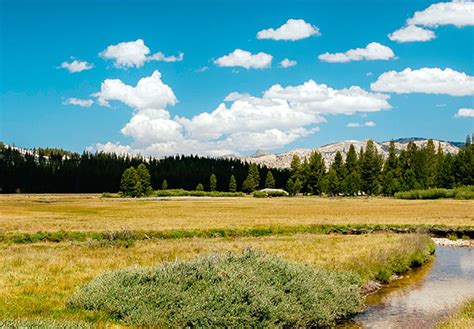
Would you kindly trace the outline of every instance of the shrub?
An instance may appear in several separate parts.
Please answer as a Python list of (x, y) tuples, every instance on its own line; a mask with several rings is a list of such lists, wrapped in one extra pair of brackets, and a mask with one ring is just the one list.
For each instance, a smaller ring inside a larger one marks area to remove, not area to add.
[(210, 197), (239, 197), (245, 195), (241, 192), (229, 192), (207, 191), (189, 191), (181, 189), (172, 189), (170, 190), (158, 190), (153, 192), (153, 196), (158, 197), (179, 197), (186, 196), (205, 197), (203, 196)]
[(402, 192), (398, 192), (394, 194), (395, 198), (404, 199), (433, 199), (446, 198), (469, 199), (474, 199), (474, 186), (468, 186), (464, 187), (461, 187), (454, 189), (435, 188), (420, 190), (413, 190)]
[(240, 254), (229, 253), (204, 255), (192, 260), (164, 263), (153, 268), (134, 267), (101, 275), (78, 290), (68, 303), (69, 307), (103, 312), (130, 325), (157, 327), (245, 327), (292, 326), (296, 327), (333, 325), (338, 319), (358, 311), (361, 306), (361, 298), (359, 293), (360, 279), (357, 275), (347, 272), (339, 272), (317, 269), (301, 264), (292, 264), (278, 257), (249, 249)]
[(252, 193), (253, 197), (258, 198), (264, 198), (268, 197), (268, 194), (265, 192), (257, 191), (255, 191)]

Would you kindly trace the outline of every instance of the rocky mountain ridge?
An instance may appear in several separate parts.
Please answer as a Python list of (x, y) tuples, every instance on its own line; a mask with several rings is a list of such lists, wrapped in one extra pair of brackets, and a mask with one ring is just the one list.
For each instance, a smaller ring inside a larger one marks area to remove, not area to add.
[[(272, 168), (289, 168), (294, 155), (298, 155), (302, 160), (308, 157), (313, 151), (317, 151), (321, 154), (325, 161), (326, 165), (330, 165), (334, 160), (337, 151), (341, 152), (344, 160), (346, 156), (351, 144), (355, 146), (356, 152), (360, 152), (361, 148), (366, 146), (368, 140), (361, 141), (355, 140), (346, 140), (340, 142), (324, 145), (318, 148), (312, 149), (295, 149), (287, 152), (276, 154), (259, 151), (252, 155), (248, 156), (240, 157), (241, 160), (248, 163), (254, 163), (266, 166)], [(412, 141), (419, 147), (424, 147), (428, 143), (428, 139), (418, 138), (406, 138), (395, 140), (395, 147), (398, 153), (407, 148), (408, 144)], [(447, 153), (455, 154), (459, 151), (459, 147), (450, 142), (437, 140), (433, 140), (436, 150), (440, 144), (444, 152)], [(380, 142), (374, 142), (377, 150), (385, 159), (388, 155), (388, 152), (390, 141)]]

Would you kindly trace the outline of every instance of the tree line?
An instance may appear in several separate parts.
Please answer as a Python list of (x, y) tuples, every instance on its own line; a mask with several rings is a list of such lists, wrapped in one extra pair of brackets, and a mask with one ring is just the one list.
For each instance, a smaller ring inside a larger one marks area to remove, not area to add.
[(321, 154), (315, 151), (303, 160), (294, 155), (289, 170), (270, 169), (264, 166), (244, 163), (237, 159), (211, 158), (195, 156), (178, 156), (159, 159), (99, 152), (95, 153), (85, 152), (81, 154), (55, 149), (39, 149), (26, 152), (0, 144), (0, 188), (3, 193), (23, 192), (28, 193), (95, 193), (119, 191), (125, 180), (135, 196), (147, 194), (150, 190), (165, 189), (175, 189), (237, 192), (241, 191), (249, 193), (262, 188), (285, 188), (292, 196), (300, 193), (315, 195), (327, 194), (331, 196), (342, 195), (351, 196), (363, 194), (392, 196), (395, 192), (436, 187), (449, 188), (465, 185), (474, 185), (474, 147), (470, 135), (457, 154), (445, 154), (439, 144), (438, 149), (430, 139), (425, 147), (418, 147), (414, 142), (410, 142), (405, 150), (397, 153), (394, 142), (389, 143), (388, 157), (384, 160), (377, 150), (373, 141), (368, 141), (366, 147), (357, 152), (352, 144), (344, 160), (340, 152), (336, 153), (333, 162), (328, 169)]
[[(131, 167), (138, 168), (142, 163), (150, 174), (150, 188), (155, 189), (178, 189), (195, 190), (200, 183), (203, 190), (229, 191), (231, 187), (237, 191), (242, 191), (243, 183), (246, 180), (250, 165), (237, 159), (213, 158), (194, 156), (180, 156), (168, 157), (160, 159), (100, 152), (95, 153), (85, 152), (81, 154), (58, 149), (34, 149), (26, 151), (0, 143), (0, 188), (2, 193), (86, 193), (119, 192), (122, 175), (125, 170)], [(284, 188), (289, 176), (289, 170), (270, 169), (264, 166), (258, 166), (261, 177), (266, 177), (269, 170), (274, 178), (276, 187)], [(255, 188), (263, 188), (266, 182), (258, 180)], [(210, 178), (213, 173), (216, 181), (211, 184)]]
[(345, 160), (340, 152), (336, 153), (333, 163), (326, 169), (324, 160), (318, 152), (313, 152), (308, 158), (303, 161), (296, 155), (292, 159), (289, 178), (286, 187), (288, 192), (293, 195), (300, 193), (316, 195), (327, 194), (332, 196), (341, 195), (352, 196), (361, 194), (372, 195), (384, 195), (391, 196), (400, 191), (406, 191), (416, 189), (424, 189), (436, 187), (449, 188), (465, 185), (474, 185), (474, 147), (470, 136), (468, 136), (465, 144), (456, 155), (444, 153), (440, 145), (436, 148), (433, 141), (429, 140), (425, 147), (418, 147), (414, 142), (410, 142), (406, 149), (397, 154), (394, 142), (390, 143), (387, 160), (383, 158), (378, 152), (373, 141), (369, 140), (366, 146), (357, 153), (355, 147), (351, 144)]

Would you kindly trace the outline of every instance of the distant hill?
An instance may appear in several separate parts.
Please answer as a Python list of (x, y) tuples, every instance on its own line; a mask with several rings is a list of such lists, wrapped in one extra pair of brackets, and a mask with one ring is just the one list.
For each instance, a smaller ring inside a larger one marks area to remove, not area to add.
[[(294, 155), (298, 155), (302, 159), (308, 157), (313, 151), (317, 151), (321, 154), (325, 161), (326, 165), (330, 165), (334, 160), (335, 155), (339, 150), (345, 159), (351, 143), (355, 148), (358, 153), (362, 147), (366, 148), (367, 140), (362, 141), (354, 140), (347, 140), (330, 144), (324, 145), (318, 148), (312, 149), (295, 149), (279, 154), (267, 153), (263, 151), (258, 151), (253, 155), (239, 158), (244, 162), (261, 164), (271, 168), (278, 168), (282, 169), (290, 167), (291, 161)], [(407, 148), (409, 142), (413, 142), (420, 147), (427, 145), (428, 139), (424, 138), (412, 137), (410, 138), (402, 138), (394, 140), (396, 149), (398, 153)], [(440, 145), (445, 153), (456, 154), (464, 143), (456, 142), (450, 142), (438, 140), (433, 140), (436, 148)], [(389, 145), (390, 141), (375, 142), (375, 146), (380, 154), (385, 158), (388, 156)]]

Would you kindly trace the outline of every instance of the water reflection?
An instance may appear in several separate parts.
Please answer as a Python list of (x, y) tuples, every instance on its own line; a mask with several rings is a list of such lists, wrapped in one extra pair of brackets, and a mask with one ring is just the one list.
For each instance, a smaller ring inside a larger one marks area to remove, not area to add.
[(377, 328), (432, 328), (441, 320), (469, 298), (474, 298), (474, 249), (460, 248), (438, 247), (436, 251), (436, 260), (416, 271), (411, 272), (409, 276), (395, 282), (388, 287), (368, 297), (366, 301), (367, 307), (365, 311), (359, 314), (354, 318), (352, 327)]

